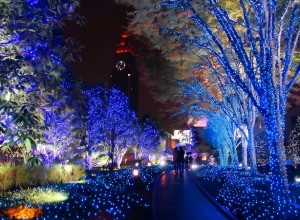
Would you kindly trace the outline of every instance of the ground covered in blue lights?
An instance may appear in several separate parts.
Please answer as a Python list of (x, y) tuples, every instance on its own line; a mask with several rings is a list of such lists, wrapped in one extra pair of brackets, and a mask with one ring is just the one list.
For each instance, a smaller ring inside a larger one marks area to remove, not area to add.
[(286, 208), (283, 210), (276, 210), (276, 204), (274, 204), (274, 196), (270, 186), (271, 185), (270, 176), (266, 174), (252, 173), (235, 167), (213, 166), (208, 166), (204, 167), (200, 167), (192, 172), (195, 180), (205, 190), (225, 208), (233, 214), (239, 219), (300, 219), (300, 183), (291, 183), (289, 189), (283, 197), (282, 203), (286, 204)]
[(1, 198), (0, 205), (2, 212), (0, 216), (3, 219), (8, 219), (4, 214), (4, 210), (9, 207), (15, 207), (21, 205), (41, 207), (43, 214), (38, 219), (142, 219), (139, 217), (143, 215), (143, 219), (151, 219), (151, 199), (153, 183), (158, 175), (165, 169), (158, 166), (147, 167), (143, 165), (140, 169), (140, 177), (135, 179), (132, 175), (132, 168), (128, 168), (116, 171), (108, 172), (95, 171), (89, 174), (85, 182), (54, 185), (49, 185), (45, 187), (39, 187), (63, 192), (68, 194), (68, 199), (62, 202), (50, 203), (33, 203), (28, 199), (19, 199), (15, 197), (8, 196), (10, 192), (3, 193), (0, 197)]

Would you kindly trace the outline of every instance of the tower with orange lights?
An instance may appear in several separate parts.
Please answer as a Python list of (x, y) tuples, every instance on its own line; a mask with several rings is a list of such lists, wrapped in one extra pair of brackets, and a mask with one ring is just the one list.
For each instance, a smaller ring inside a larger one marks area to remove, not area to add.
[(130, 102), (132, 108), (136, 111), (138, 110), (138, 73), (135, 67), (135, 59), (132, 52), (132, 47), (129, 42), (127, 34), (122, 34), (120, 41), (117, 46), (115, 53), (114, 58), (113, 68), (111, 76), (111, 85), (117, 87), (123, 91), (129, 98)]

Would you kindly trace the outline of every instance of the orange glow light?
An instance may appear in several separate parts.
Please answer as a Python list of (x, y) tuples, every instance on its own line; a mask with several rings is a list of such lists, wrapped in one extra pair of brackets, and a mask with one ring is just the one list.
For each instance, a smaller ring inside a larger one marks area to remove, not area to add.
[(43, 213), (41, 209), (37, 207), (17, 206), (19, 207), (13, 207), (7, 208), (7, 209), (3, 211), (5, 215), (12, 219), (31, 219), (36, 218), (42, 215)]

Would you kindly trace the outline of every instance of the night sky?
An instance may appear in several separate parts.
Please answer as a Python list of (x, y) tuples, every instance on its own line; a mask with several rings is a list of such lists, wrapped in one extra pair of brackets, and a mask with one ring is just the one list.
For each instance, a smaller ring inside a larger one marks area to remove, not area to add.
[[(85, 17), (87, 22), (85, 26), (79, 26), (72, 23), (67, 23), (64, 32), (66, 36), (69, 36), (79, 41), (84, 48), (80, 54), (83, 60), (81, 63), (77, 62), (71, 64), (72, 69), (75, 74), (85, 81), (94, 82), (101, 82), (109, 86), (109, 77), (113, 67), (113, 58), (115, 49), (126, 26), (126, 8), (119, 6), (108, 0), (82, 0), (80, 7), (77, 11), (77, 13)], [(159, 103), (155, 103), (144, 84), (140, 83), (139, 86), (139, 115), (149, 114), (154, 117), (157, 118), (162, 128), (170, 131), (172, 130), (169, 126), (169, 119), (162, 119), (157, 107)]]

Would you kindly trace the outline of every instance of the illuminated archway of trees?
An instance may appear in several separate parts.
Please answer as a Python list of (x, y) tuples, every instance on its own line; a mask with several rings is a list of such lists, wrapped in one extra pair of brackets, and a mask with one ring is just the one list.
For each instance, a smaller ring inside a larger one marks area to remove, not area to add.
[[(297, 49), (300, 32), (299, 13), (299, 2), (292, 0), (287, 1), (273, 0), (251, 1), (253, 0), (223, 1), (210, 0), (200, 1), (195, 0), (137, 1), (117, 0), (117, 2), (133, 5), (136, 10), (132, 15), (132, 20), (129, 31), (148, 38), (155, 47), (160, 49), (171, 59), (174, 54), (184, 54), (188, 57), (195, 58), (190, 60), (191, 66), (203, 73), (208, 77), (213, 76), (219, 77), (215, 85), (220, 89), (224, 82), (233, 85), (233, 91), (237, 91), (244, 99), (237, 104), (243, 106), (244, 101), (251, 109), (254, 108), (262, 119), (267, 138), (271, 174), (271, 187), (274, 192), (274, 201), (278, 201), (275, 210), (282, 210), (285, 202), (288, 201), (287, 183), (285, 165), (284, 133), (285, 125), (285, 111), (288, 94), (291, 88), (296, 81), (300, 71), (299, 57)], [(239, 129), (253, 147), (253, 138), (248, 138), (249, 134), (248, 125), (245, 129)], [(222, 93), (225, 90), (220, 90), (222, 102), (226, 101), (232, 97)], [(190, 87), (187, 82), (183, 89)], [(233, 111), (237, 105), (232, 103)], [(201, 85), (197, 89), (201, 92)], [(192, 93), (185, 94), (191, 97)], [(176, 60), (178, 56), (173, 56)], [(272, 214), (276, 215), (276, 211)]]

